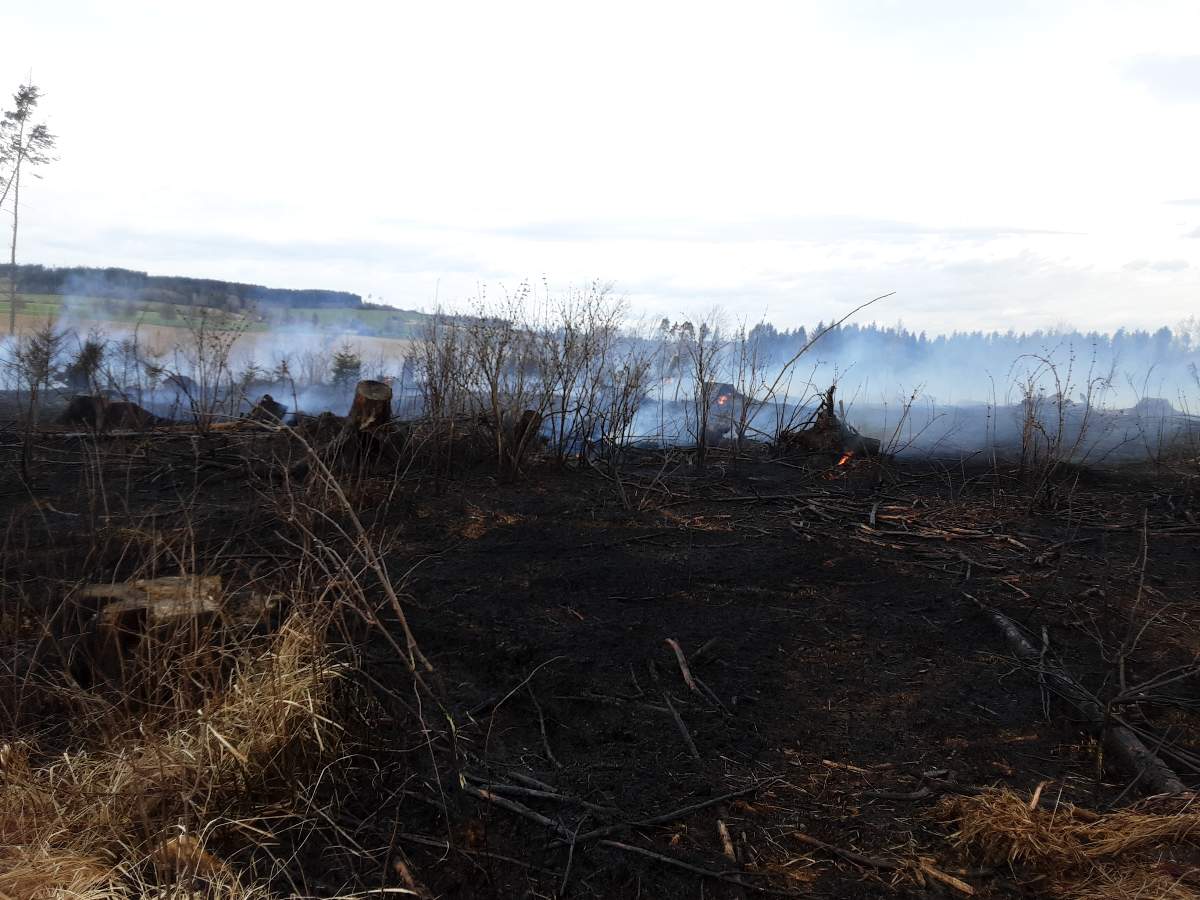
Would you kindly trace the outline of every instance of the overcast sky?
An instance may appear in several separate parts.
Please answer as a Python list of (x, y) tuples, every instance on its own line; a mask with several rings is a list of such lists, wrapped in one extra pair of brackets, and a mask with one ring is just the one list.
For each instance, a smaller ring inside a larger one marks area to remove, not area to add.
[(560, 287), (596, 278), (611, 281), (646, 316), (694, 316), (718, 303), (733, 315), (791, 325), (814, 322), (882, 292), (899, 292), (872, 317), (924, 329), (1159, 326), (1200, 312), (1200, 4), (934, 0), (804, 3), (486, 3), (48, 2), (0, 4), (0, 87), (7, 95), (32, 71), (61, 156), (24, 194), (20, 259), (52, 265), (106, 265), (285, 286), (348, 289), (406, 308), (428, 308), (529, 277)]

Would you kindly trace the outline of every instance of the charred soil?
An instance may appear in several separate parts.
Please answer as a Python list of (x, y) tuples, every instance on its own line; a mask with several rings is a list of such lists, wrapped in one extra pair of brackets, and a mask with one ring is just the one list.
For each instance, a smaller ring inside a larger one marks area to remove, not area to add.
[[(1200, 648), (1200, 502), (1187, 472), (1072, 473), (1055, 494), (1034, 504), (1015, 474), (929, 460), (886, 465), (715, 454), (705, 471), (659, 456), (626, 465), (621, 493), (610, 476), (530, 464), (517, 482), (470, 470), (431, 482), (412, 470), (347, 473), (343, 490), (380, 554), (432, 670), (420, 691), (397, 649), (404, 639), (375, 588), (369, 594), (382, 627), (350, 622), (343, 633), (355, 706), (342, 723), (353, 748), (319, 785), (330, 820), (300, 837), (276, 835), (274, 888), (315, 897), (391, 886), (442, 897), (739, 897), (762, 891), (836, 897), (948, 894), (1038, 895), (1040, 883), (1003, 864), (984, 869), (934, 809), (940, 798), (997, 787), (1099, 809), (1136, 798), (1135, 774), (1107, 767), (1077, 711), (1047, 688), (1043, 672), (1018, 663), (985, 606), (1021, 624), (1042, 652), (1103, 701), (1194, 663)], [(57, 664), (28, 625), (84, 581), (116, 581), (144, 573), (148, 554), (158, 575), (221, 574), (229, 584), (286, 585), (298, 551), (289, 523), (298, 493), (313, 501), (314, 486), (265, 475), (245, 459), (295, 458), (280, 435), (36, 436), (32, 450), (11, 432), (4, 451), (6, 625), (29, 667)], [(1200, 755), (1196, 675), (1112, 707), (1194, 788)], [(36, 710), (11, 708), (4, 727), (17, 739), (35, 711), (48, 754), (59, 710), (50, 702)], [(268, 850), (228, 839), (209, 848), (237, 864)], [(1170, 864), (1194, 872), (1196, 851), (1182, 842), (1169, 850)], [(350, 529), (336, 509), (321, 526), (331, 546)], [(54, 620), (63, 641), (87, 613), (78, 609), (72, 624)], [(15, 698), (20, 670), (4, 690)]]

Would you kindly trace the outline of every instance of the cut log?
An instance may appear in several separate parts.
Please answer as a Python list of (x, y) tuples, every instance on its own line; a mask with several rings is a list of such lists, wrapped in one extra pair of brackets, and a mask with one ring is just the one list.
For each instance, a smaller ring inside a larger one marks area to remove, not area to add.
[(79, 593), (80, 597), (112, 600), (102, 607), (72, 655), (71, 669), (79, 679), (88, 684), (106, 683), (116, 686), (128, 685), (137, 671), (139, 651), (152, 634), (161, 641), (185, 628), (194, 630), (198, 639), (201, 631), (215, 626), (221, 614), (221, 580), (219, 576), (183, 576), (141, 580), (123, 583), (86, 585)]
[(1028, 664), (1041, 667), (1048, 684), (1084, 716), (1092, 730), (1103, 738), (1108, 756), (1117, 762), (1124, 772), (1138, 781), (1147, 792), (1153, 794), (1168, 794), (1183, 793), (1188, 790), (1179, 777), (1156, 756), (1131, 730), (1107, 717), (1104, 709), (1097, 699), (1057, 665), (1043, 660), (1042, 653), (1027, 640), (1015, 622), (997, 610), (975, 601), (1004, 633), (1012, 650), (1019, 659)]
[(174, 576), (111, 584), (93, 584), (84, 586), (79, 593), (81, 597), (109, 599), (117, 602), (107, 604), (100, 612), (100, 621), (111, 620), (121, 615), (122, 611), (137, 608), (147, 609), (147, 620), (153, 624), (168, 622), (179, 617), (219, 611), (221, 576)]
[(390, 421), (392, 392), (391, 386), (383, 382), (371, 380), (362, 380), (357, 385), (354, 400), (349, 413), (349, 424), (360, 431), (372, 430)]

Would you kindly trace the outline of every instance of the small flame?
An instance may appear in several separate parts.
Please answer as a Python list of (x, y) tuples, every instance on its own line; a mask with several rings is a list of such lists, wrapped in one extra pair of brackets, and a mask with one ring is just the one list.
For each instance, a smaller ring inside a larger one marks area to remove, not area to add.
[(728, 399), (726, 395), (722, 395), (717, 398), (717, 403), (720, 407), (726, 405), (727, 399)]
[(852, 459), (853, 455), (853, 451), (845, 451), (837, 463), (837, 466), (844, 466)]

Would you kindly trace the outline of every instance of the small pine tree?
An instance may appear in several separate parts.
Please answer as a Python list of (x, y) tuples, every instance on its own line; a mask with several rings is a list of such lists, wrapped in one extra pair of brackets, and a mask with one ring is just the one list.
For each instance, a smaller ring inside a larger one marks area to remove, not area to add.
[(354, 385), (361, 379), (362, 371), (362, 361), (360, 355), (353, 349), (349, 343), (345, 343), (335, 352), (332, 362), (332, 376), (333, 384), (341, 388), (348, 388)]
[(65, 378), (70, 389), (78, 393), (94, 393), (98, 386), (98, 377), (106, 351), (106, 342), (96, 334), (90, 334), (80, 347), (74, 358), (69, 364), (65, 372)]

